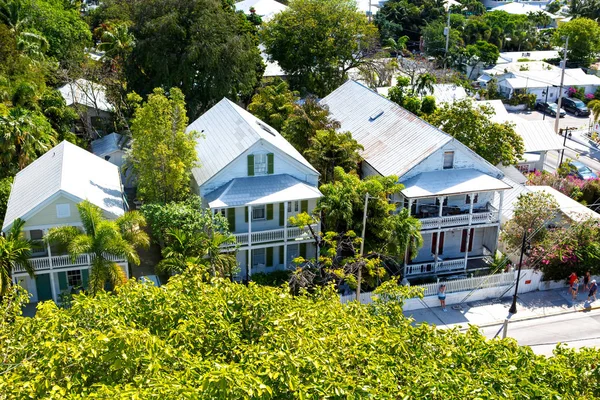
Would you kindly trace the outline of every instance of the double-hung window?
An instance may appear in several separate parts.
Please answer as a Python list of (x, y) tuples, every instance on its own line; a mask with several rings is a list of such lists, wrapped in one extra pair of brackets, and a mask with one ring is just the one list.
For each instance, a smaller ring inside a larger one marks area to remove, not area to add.
[(263, 265), (263, 267), (266, 263), (266, 255), (265, 250), (266, 249), (263, 248), (259, 249), (253, 249), (252, 252), (252, 259), (253, 257), (252, 264), (254, 266)]
[(445, 151), (443, 155), (443, 169), (452, 169), (454, 165), (454, 151)]
[(67, 271), (67, 282), (70, 287), (78, 287), (82, 286), (82, 280), (81, 271), (79, 270), (74, 270), (72, 271)]
[(266, 219), (265, 210), (265, 205), (260, 205), (262, 206), (254, 206), (252, 209), (252, 219), (255, 220), (262, 220)]
[(257, 175), (266, 175), (268, 172), (268, 159), (267, 154), (255, 154), (254, 157), (254, 174)]
[[(289, 202), (288, 203), (288, 213), (291, 213), (293, 208), (294, 212), (298, 212), (299, 210), (299, 201), (291, 201)], [(292, 205), (293, 203), (293, 207)]]

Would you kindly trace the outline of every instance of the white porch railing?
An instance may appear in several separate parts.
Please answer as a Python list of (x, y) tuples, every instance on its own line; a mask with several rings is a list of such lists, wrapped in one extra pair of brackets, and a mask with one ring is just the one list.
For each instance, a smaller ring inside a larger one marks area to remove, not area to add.
[[(59, 269), (69, 267), (90, 265), (96, 255), (92, 254), (83, 254), (78, 256), (75, 260), (69, 255), (63, 255), (48, 257), (44, 257), (32, 258), (28, 260), (34, 271), (53, 269)], [(125, 259), (113, 255), (105, 254), (104, 257), (111, 261), (119, 263), (126, 263)], [(18, 264), (13, 266), (13, 273), (19, 273), (26, 272), (24, 267)]]
[(436, 266), (434, 261), (430, 261), (425, 263), (413, 264), (407, 265), (405, 272), (406, 276), (414, 276), (419, 275), (432, 274), (440, 272), (447, 272), (452, 271), (465, 270), (466, 266), (465, 259), (461, 258), (457, 259), (438, 261), (437, 266)]
[(419, 219), (421, 223), (421, 230), (428, 230), (454, 226), (469, 225), (469, 218), (471, 215), (471, 224), (473, 225), (480, 224), (495, 223), (499, 221), (499, 213), (494, 207), (490, 205), (490, 211), (470, 214), (461, 214), (457, 215), (428, 218)]
[[(251, 240), (252, 244), (256, 244), (280, 241), (283, 241), (285, 237), (285, 228), (280, 228), (282, 229), (269, 230), (254, 232), (251, 235)], [(307, 228), (289, 227), (291, 228), (287, 228), (288, 232), (288, 240), (311, 240), (313, 239), (309, 229)], [(244, 246), (248, 244), (249, 233), (238, 233), (233, 235), (235, 239), (235, 243), (229, 243), (224, 245), (223, 247), (228, 247), (238, 244), (236, 245)], [(318, 227), (316, 224), (311, 226), (314, 231), (318, 231)]]

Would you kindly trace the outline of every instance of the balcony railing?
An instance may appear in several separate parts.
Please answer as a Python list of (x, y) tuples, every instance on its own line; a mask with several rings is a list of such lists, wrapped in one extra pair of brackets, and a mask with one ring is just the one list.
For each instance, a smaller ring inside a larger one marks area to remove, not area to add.
[(488, 204), (487, 211), (474, 212), (471, 214), (448, 215), (440, 217), (424, 218), (420, 219), (422, 230), (428, 230), (449, 227), (467, 225), (469, 224), (469, 219), (471, 216), (471, 224), (486, 224), (499, 222), (499, 214), (497, 209), (490, 204)]
[(424, 263), (407, 265), (405, 272), (406, 276), (413, 276), (418, 275), (433, 274), (442, 272), (446, 272), (464, 270), (466, 266), (465, 259), (463, 258), (458, 259), (439, 261), (436, 266), (434, 261)]
[[(63, 255), (48, 257), (44, 257), (30, 258), (28, 261), (34, 271), (37, 271), (53, 269), (58, 269), (77, 266), (89, 266), (95, 257), (95, 254), (83, 254), (76, 257), (74, 261), (70, 255)], [(112, 262), (123, 263), (127, 261), (122, 258), (107, 254), (103, 256)], [(19, 273), (26, 272), (25, 268), (21, 265), (17, 264), (13, 266), (13, 273)]]
[[(254, 232), (251, 233), (251, 244), (257, 244), (281, 241), (285, 240), (285, 228), (280, 228), (282, 229), (269, 230)], [(289, 227), (287, 230), (287, 236), (288, 240), (312, 240), (313, 238), (308, 228)], [(248, 245), (249, 233), (238, 233), (233, 235), (235, 239), (235, 242), (226, 244), (222, 247), (231, 247), (237, 245), (244, 246)], [(314, 231), (318, 231), (318, 227), (316, 224), (311, 226)]]

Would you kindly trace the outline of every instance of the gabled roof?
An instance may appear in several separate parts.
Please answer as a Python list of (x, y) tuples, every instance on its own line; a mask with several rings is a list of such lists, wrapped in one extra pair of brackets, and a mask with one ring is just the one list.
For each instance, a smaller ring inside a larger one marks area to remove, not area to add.
[(552, 196), (557, 202), (562, 213), (574, 222), (583, 222), (589, 219), (600, 219), (600, 214), (599, 214), (582, 204), (555, 189), (549, 186), (528, 186), (528, 190), (535, 192), (545, 192)]
[(123, 150), (126, 144), (124, 143), (125, 139), (123, 135), (116, 133), (112, 133), (99, 139), (95, 140), (91, 142), (92, 153), (102, 158), (107, 155), (114, 153), (116, 151)]
[(421, 173), (403, 182), (404, 188), (401, 193), (408, 198), (422, 198), (445, 195), (451, 195), (498, 190), (506, 190), (512, 187), (501, 180), (474, 169), (446, 169)]
[(29, 215), (42, 205), (53, 198), (62, 193), (78, 201), (87, 200), (116, 217), (124, 214), (124, 203), (122, 195), (120, 176), (118, 167), (67, 141), (63, 142), (51, 149), (16, 175), (12, 187), (2, 230), (8, 229), (16, 218), (27, 219)]
[(267, 21), (271, 19), (275, 15), (280, 12), (285, 11), (288, 7), (285, 5), (274, 0), (244, 0), (234, 4), (236, 11), (241, 11), (245, 14), (250, 14), (250, 9), (254, 8), (257, 15), (261, 16), (263, 19), (263, 21)]
[(91, 108), (97, 108), (100, 110), (108, 112), (112, 112), (113, 108), (106, 98), (105, 90), (106, 90), (104, 86), (84, 79), (77, 79), (76, 81), (68, 83), (58, 89), (65, 101), (67, 106), (78, 105), (84, 105)]
[(499, 6), (495, 7), (490, 11), (504, 11), (510, 14), (527, 15), (525, 14), (541, 12), (546, 15), (553, 19), (556, 19), (560, 17), (546, 11), (543, 7), (539, 6), (535, 6), (523, 3), (517, 2), (512, 2)]
[(354, 81), (348, 81), (321, 100), (321, 104), (328, 106), (332, 117), (341, 123), (340, 131), (350, 131), (354, 139), (358, 141), (364, 148), (361, 155), (372, 167), (382, 175), (403, 175), (427, 157), (453, 139), (451, 136), (434, 127), (398, 105), (374, 92), (370, 89)]
[(214, 208), (233, 207), (245, 205), (257, 205), (279, 203), (287, 201), (311, 199), (320, 198), (322, 195), (318, 189), (303, 182), (287, 174), (269, 175), (264, 176), (236, 178), (210, 193), (205, 196), (205, 200), (209, 203), (209, 208)]
[(297, 162), (317, 174), (319, 174), (306, 159), (285, 139), (273, 128), (258, 119), (248, 112), (229, 100), (225, 98), (188, 126), (187, 131), (193, 130), (202, 133), (203, 137), (198, 139), (196, 149), (201, 166), (192, 170), (193, 176), (199, 186), (206, 182), (256, 143), (260, 141), (265, 141), (277, 148)]

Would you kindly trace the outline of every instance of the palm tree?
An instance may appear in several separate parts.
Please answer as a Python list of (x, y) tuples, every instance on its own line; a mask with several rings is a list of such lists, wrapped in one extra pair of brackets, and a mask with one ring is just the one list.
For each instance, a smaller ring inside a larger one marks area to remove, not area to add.
[(64, 226), (53, 228), (48, 232), (46, 240), (51, 243), (55, 243), (65, 246), (67, 250), (74, 260), (80, 255), (88, 253), (92, 256), (89, 286), (89, 292), (93, 295), (102, 289), (107, 281), (114, 286), (122, 285), (126, 279), (124, 273), (119, 265), (108, 259), (110, 256), (126, 258), (132, 264), (139, 265), (140, 261), (136, 250), (137, 246), (146, 246), (149, 242), (147, 234), (140, 229), (145, 223), (143, 217), (134, 211), (131, 215), (126, 214), (114, 221), (104, 219), (100, 208), (86, 200), (77, 205), (81, 221), (83, 225), (83, 232), (76, 227), (70, 226)]
[(31, 241), (25, 239), (22, 232), (22, 228), (26, 221), (17, 218), (13, 223), (12, 228), (6, 236), (0, 236), (0, 298), (3, 297), (11, 282), (12, 269), (15, 264), (23, 266), (28, 274), (32, 277), (34, 276), (34, 271), (28, 261), (31, 255)]
[(180, 273), (189, 268), (197, 266), (202, 264), (200, 255), (201, 239), (198, 235), (191, 235), (184, 231), (179, 229), (168, 229), (166, 233), (168, 245), (163, 248), (162, 253), (163, 259), (158, 264), (156, 268), (158, 273), (162, 273), (175, 274)]
[(401, 258), (409, 257), (408, 254), (417, 255), (418, 251), (423, 245), (423, 239), (420, 232), (421, 230), (421, 224), (418, 219), (409, 215), (408, 209), (405, 208), (395, 215), (391, 217), (392, 229), (391, 241), (388, 244), (388, 254)]
[(588, 108), (592, 114), (594, 119), (594, 122), (598, 122), (600, 119), (600, 100), (593, 100), (588, 103)]
[(0, 21), (9, 27), (12, 32), (18, 34), (22, 29), (24, 25), (28, 24), (28, 18), (24, 16), (23, 3), (19, 0), (0, 0)]
[(433, 74), (427, 73), (422, 73), (417, 79), (415, 87), (415, 93), (421, 97), (429, 93), (433, 94), (434, 88), (433, 86), (436, 82), (436, 78)]
[(125, 57), (127, 53), (131, 52), (135, 44), (134, 36), (130, 33), (127, 24), (118, 24), (103, 33), (101, 40), (102, 42), (98, 45), (98, 50), (105, 51), (105, 57), (109, 58), (117, 62), (121, 62)]
[(212, 277), (217, 276), (231, 279), (232, 280), (238, 265), (235, 253), (231, 252), (222, 252), (222, 245), (233, 241), (234, 238), (232, 234), (226, 235), (219, 232), (213, 232), (204, 242), (205, 249), (203, 262), (210, 268)]
[(396, 55), (402, 55), (407, 48), (407, 44), (409, 37), (405, 35), (395, 40), (393, 38), (389, 38), (384, 41), (384, 49), (388, 50), (392, 53)]

